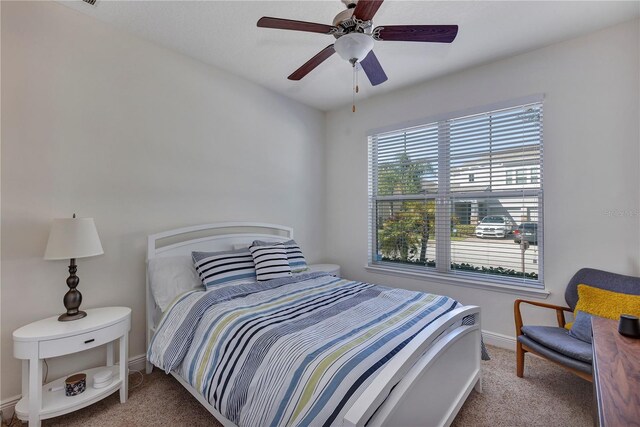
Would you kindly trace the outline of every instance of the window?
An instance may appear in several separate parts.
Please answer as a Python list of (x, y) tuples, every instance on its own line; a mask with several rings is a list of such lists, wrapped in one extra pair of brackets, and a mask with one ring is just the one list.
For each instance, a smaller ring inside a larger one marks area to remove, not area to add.
[(506, 185), (510, 185), (513, 184), (513, 176), (515, 171), (511, 170), (507, 170), (506, 173), (506, 182), (505, 180)]
[(530, 180), (531, 184), (537, 184), (539, 181), (539, 168), (532, 168), (531, 171), (531, 176)]
[[(539, 173), (542, 166), (542, 103), (530, 104), (463, 117), (455, 117), (419, 126), (371, 135), (369, 139), (370, 265), (430, 274), (445, 274), (454, 277), (536, 287), (542, 287), (542, 184)], [(536, 225), (524, 228), (524, 222)], [(523, 240), (529, 244), (518, 244)]]

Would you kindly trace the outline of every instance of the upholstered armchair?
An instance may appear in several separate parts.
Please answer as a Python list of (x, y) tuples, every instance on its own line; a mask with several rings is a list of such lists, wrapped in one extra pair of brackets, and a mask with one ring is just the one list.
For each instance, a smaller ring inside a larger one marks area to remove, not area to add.
[[(517, 377), (523, 377), (525, 355), (528, 351), (558, 364), (584, 379), (592, 382), (592, 344), (570, 336), (565, 328), (565, 312), (574, 312), (578, 299), (578, 283), (625, 294), (640, 295), (640, 278), (622, 275), (594, 269), (586, 268), (580, 270), (572, 277), (565, 291), (565, 298), (568, 308), (534, 301), (516, 300), (514, 306), (517, 342)], [(544, 326), (524, 326), (520, 309), (521, 304), (527, 304), (548, 309), (555, 310), (558, 326), (554, 327)]]

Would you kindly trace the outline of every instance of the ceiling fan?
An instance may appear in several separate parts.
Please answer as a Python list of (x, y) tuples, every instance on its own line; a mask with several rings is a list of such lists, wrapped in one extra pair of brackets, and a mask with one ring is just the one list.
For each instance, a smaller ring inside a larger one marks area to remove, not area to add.
[(269, 17), (262, 17), (257, 23), (258, 27), (310, 32), (332, 35), (337, 39), (335, 43), (326, 47), (290, 75), (287, 79), (294, 80), (301, 79), (336, 52), (355, 67), (359, 63), (373, 86), (379, 85), (388, 79), (373, 50), (374, 41), (403, 41), (449, 43), (453, 42), (458, 32), (458, 25), (398, 25), (373, 27), (372, 20), (384, 0), (340, 0), (348, 7), (334, 18), (332, 25), (285, 19)]

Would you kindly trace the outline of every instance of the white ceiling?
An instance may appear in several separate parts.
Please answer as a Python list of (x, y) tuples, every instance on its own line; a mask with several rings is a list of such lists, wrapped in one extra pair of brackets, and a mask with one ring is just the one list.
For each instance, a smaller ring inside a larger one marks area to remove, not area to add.
[[(256, 22), (262, 15), (330, 24), (336, 14), (345, 8), (339, 0), (305, 1), (114, 1), (100, 0), (94, 8), (80, 1), (66, 1), (61, 3), (81, 12), (152, 41), (233, 73), (316, 108), (328, 110), (350, 103), (352, 95), (352, 73), (350, 64), (335, 54), (299, 82), (289, 81), (286, 77), (319, 51), (334, 41), (332, 36), (302, 32), (256, 28)], [(370, 86), (364, 73), (360, 74), (360, 99), (387, 92), (479, 64), (527, 51), (630, 20), (640, 15), (640, 1), (420, 1), (386, 0), (380, 8), (374, 20), (374, 25), (425, 24), (458, 24), (460, 29), (457, 38), (452, 45), (403, 42), (376, 42), (374, 50), (389, 78), (387, 82), (375, 87)]]

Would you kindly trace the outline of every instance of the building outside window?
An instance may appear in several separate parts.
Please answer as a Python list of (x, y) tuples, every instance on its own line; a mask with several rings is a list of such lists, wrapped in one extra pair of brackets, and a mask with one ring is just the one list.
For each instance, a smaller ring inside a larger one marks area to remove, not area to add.
[(513, 170), (507, 170), (506, 173), (506, 179), (505, 183), (506, 185), (510, 185), (514, 183), (513, 177), (515, 173), (515, 171)]
[(532, 168), (531, 170), (531, 174), (530, 183), (533, 184), (537, 184), (539, 181), (539, 168)]
[[(542, 198), (543, 194), (540, 173), (542, 162), (542, 103), (533, 103), (469, 116), (455, 117), (419, 126), (374, 134), (369, 137), (370, 265), (414, 272), (463, 278), (476, 278), (484, 281), (542, 287)], [(526, 222), (538, 224), (536, 238), (524, 237), (525, 244), (516, 243), (520, 225)]]

